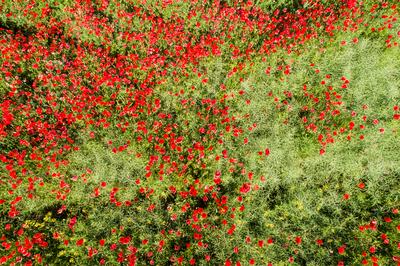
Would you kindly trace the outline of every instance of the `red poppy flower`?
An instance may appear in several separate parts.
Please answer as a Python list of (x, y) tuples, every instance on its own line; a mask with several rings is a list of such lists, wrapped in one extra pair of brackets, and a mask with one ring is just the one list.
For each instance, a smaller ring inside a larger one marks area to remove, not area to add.
[(247, 193), (251, 190), (251, 184), (249, 183), (245, 183), (241, 186), (240, 191), (240, 193), (246, 194)]
[(197, 233), (194, 233), (193, 237), (195, 240), (199, 240), (202, 239), (202, 235)]
[(388, 223), (392, 222), (392, 219), (389, 217), (384, 217), (384, 221)]
[(122, 244), (127, 244), (131, 241), (131, 237), (129, 236), (125, 237), (120, 237), (119, 242)]
[(343, 254), (345, 251), (345, 247), (344, 246), (340, 246), (338, 249), (338, 253), (341, 254)]
[(84, 239), (80, 239), (76, 241), (76, 245), (78, 246), (82, 246), (84, 243)]
[(233, 250), (235, 254), (238, 254), (239, 250), (239, 249), (236, 245)]

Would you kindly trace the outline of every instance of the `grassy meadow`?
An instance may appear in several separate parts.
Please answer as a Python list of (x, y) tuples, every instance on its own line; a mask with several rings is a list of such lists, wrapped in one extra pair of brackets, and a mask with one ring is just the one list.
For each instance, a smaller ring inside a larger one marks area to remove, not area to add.
[(306, 0), (302, 1), (180, 0), (13, 1), (3, 0), (0, 6), (0, 175), (0, 265), (339, 265), (400, 265), (400, 50), (399, 1), (356, 1)]

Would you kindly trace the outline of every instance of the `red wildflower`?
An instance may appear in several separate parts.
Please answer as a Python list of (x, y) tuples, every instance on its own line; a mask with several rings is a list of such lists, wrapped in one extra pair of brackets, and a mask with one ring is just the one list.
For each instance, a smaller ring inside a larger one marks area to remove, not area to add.
[(70, 219), (68, 227), (70, 228), (70, 230), (74, 231), (74, 225), (76, 224), (77, 220), (77, 219), (78, 218), (74, 217)]
[(221, 178), (221, 173), (220, 171), (216, 171), (215, 175), (214, 176), (214, 182), (217, 186), (218, 185), (221, 183), (221, 179), (220, 176)]
[(388, 223), (392, 222), (392, 219), (389, 217), (384, 217), (384, 221)]
[(340, 246), (338, 249), (338, 253), (340, 254), (344, 254), (345, 250), (345, 247), (344, 246)]
[(233, 250), (236, 255), (239, 251), (239, 249), (236, 245)]
[(80, 239), (76, 241), (76, 245), (78, 246), (82, 246), (84, 243), (84, 239)]
[(202, 235), (197, 233), (194, 233), (193, 237), (195, 240), (199, 240), (202, 239)]
[(240, 188), (240, 193), (246, 194), (247, 193), (251, 190), (251, 184), (249, 183), (244, 183)]
[(123, 244), (127, 244), (131, 241), (131, 237), (129, 236), (125, 237), (120, 237), (119, 242), (119, 243)]

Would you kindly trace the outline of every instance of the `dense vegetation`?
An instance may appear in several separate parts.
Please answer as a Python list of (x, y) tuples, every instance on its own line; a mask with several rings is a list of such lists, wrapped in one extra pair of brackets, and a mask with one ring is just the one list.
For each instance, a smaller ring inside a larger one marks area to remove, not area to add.
[(42, 0), (3, 0), (0, 5), (0, 264), (11, 265), (379, 265), (400, 265), (400, 52), (399, 1), (311, 0), (271, 1), (121, 0)]

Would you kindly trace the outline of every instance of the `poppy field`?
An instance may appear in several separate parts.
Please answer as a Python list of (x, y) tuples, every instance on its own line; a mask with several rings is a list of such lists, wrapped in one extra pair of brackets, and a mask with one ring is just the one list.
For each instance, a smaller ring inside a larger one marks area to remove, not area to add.
[(0, 265), (298, 265), (400, 265), (400, 0), (281, 0), (275, 1), (247, 0), (1, 0), (0, 8)]

